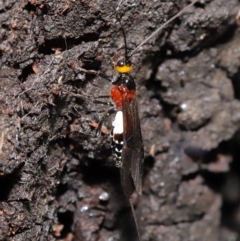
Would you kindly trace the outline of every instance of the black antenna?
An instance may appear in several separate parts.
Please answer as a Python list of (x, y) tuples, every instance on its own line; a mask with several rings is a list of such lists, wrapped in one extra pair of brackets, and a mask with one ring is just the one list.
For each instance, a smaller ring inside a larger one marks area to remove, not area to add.
[(191, 3), (184, 8), (177, 14), (164, 23), (163, 25), (156, 30), (140, 44), (130, 53), (128, 57), (130, 58), (138, 49), (146, 43), (158, 33), (164, 28), (171, 22), (177, 18), (190, 7), (195, 4), (198, 0), (193, 0)]
[(116, 18), (120, 25), (120, 29), (121, 29), (123, 35), (125, 48), (125, 60), (128, 60), (129, 59), (127, 47), (126, 35), (123, 27), (121, 22), (121, 18), (119, 14), (116, 14)]

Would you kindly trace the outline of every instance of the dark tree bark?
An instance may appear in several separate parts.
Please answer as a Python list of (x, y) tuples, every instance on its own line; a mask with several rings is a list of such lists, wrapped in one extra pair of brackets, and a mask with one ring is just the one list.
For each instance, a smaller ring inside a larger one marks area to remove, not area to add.
[[(108, 133), (111, 129), (111, 119), (105, 122), (101, 137), (95, 137), (95, 128), (108, 108), (109, 98), (100, 99), (96, 96), (108, 95), (112, 84), (98, 73), (103, 73), (110, 78), (114, 75), (111, 59), (124, 54), (123, 36), (113, 14), (118, 5), (117, 1), (99, 0), (51, 1), (20, 1), (6, 0), (0, 2), (0, 81), (0, 240), (73, 240), (78, 241), (137, 240), (136, 232), (128, 202), (124, 196), (120, 185), (119, 170), (115, 166), (111, 153)], [(239, 240), (240, 168), (239, 162), (240, 92), (240, 3), (236, 0), (199, 0), (199, 2), (142, 47), (132, 58), (134, 65), (133, 76), (137, 79), (139, 111), (145, 148), (144, 183), (142, 197), (133, 196), (143, 241), (216, 241)], [(129, 1), (122, 2), (119, 8), (127, 38), (128, 47), (131, 51), (163, 23), (190, 2), (186, 1)]]

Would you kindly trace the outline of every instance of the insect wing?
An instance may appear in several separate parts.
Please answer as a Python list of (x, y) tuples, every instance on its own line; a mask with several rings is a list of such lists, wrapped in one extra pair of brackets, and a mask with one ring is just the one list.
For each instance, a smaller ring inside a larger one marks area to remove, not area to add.
[(123, 136), (122, 162), (121, 179), (122, 184), (125, 195), (129, 198), (135, 189), (140, 196), (142, 193), (142, 182), (143, 170), (144, 154), (142, 137), (139, 118), (138, 113), (138, 108), (136, 98), (135, 96), (131, 101), (123, 101), (122, 112), (123, 110), (123, 123), (124, 127)]

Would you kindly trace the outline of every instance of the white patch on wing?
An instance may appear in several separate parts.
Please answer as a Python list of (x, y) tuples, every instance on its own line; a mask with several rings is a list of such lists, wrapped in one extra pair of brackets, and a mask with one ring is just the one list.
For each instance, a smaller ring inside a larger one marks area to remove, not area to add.
[(114, 121), (112, 122), (113, 128), (114, 126), (113, 131), (113, 135), (118, 134), (122, 134), (123, 132), (123, 115), (122, 111), (117, 111)]

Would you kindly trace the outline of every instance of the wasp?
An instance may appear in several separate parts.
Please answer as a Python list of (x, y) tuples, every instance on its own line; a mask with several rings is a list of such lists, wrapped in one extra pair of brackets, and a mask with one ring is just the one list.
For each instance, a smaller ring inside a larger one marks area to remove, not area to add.
[(131, 198), (134, 191), (135, 191), (140, 195), (142, 195), (143, 185), (144, 148), (138, 111), (138, 107), (136, 95), (136, 83), (134, 77), (129, 73), (133, 70), (133, 65), (130, 59), (131, 57), (139, 48), (150, 40), (172, 21), (178, 17), (199, 0), (194, 0), (176, 15), (171, 18), (155, 31), (140, 44), (129, 54), (128, 51), (126, 37), (124, 29), (121, 23), (120, 17), (116, 14), (117, 21), (119, 22), (123, 36), (125, 48), (125, 53), (124, 57), (119, 59), (114, 66), (117, 73), (117, 76), (111, 80), (112, 84), (111, 93), (111, 97), (114, 104), (115, 108), (109, 110), (99, 124), (97, 131), (97, 136), (101, 131), (102, 125), (106, 117), (115, 113), (115, 118), (113, 122), (113, 127), (111, 133), (111, 146), (113, 155), (116, 163), (116, 167), (120, 168), (121, 176), (121, 182), (124, 194), (128, 198), (133, 213), (139, 240), (141, 240), (140, 234), (139, 234), (137, 221)]

